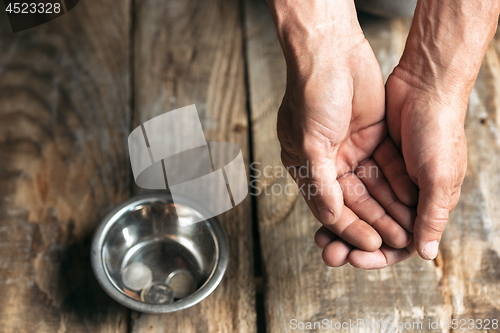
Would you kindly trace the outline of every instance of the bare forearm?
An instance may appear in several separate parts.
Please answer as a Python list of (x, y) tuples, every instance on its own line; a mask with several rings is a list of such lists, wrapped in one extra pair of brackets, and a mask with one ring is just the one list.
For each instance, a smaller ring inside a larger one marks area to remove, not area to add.
[(268, 0), (276, 27), (277, 32), (287, 63), (288, 67), (293, 67), (301, 71), (308, 71), (315, 62), (324, 55), (335, 56), (347, 51), (354, 45), (365, 39), (358, 22), (353, 0), (339, 0), (335, 1), (321, 0), (310, 1), (290, 0)]
[(428, 89), (438, 89), (438, 93), (446, 95), (451, 93), (463, 95), (467, 99), (475, 80), (487, 47), (495, 32), (498, 21), (499, 9), (499, 0), (419, 0), (405, 50), (399, 67), (410, 74), (408, 80), (413, 80), (412, 84)]

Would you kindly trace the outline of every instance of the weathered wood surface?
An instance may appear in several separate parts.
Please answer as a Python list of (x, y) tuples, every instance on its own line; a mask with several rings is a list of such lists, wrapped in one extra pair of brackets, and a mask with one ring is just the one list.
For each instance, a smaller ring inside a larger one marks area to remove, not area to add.
[[(490, 49), (472, 96), (467, 121), (467, 132), (469, 144), (469, 168), (461, 200), (452, 216), (443, 241), (440, 254), (434, 262), (426, 262), (416, 257), (392, 267), (376, 271), (357, 270), (349, 266), (334, 269), (326, 267), (321, 260), (321, 253), (314, 244), (313, 236), (318, 224), (299, 195), (272, 194), (273, 185), (279, 184), (282, 188), (293, 181), (275, 172), (264, 175), (265, 166), (280, 167), (280, 151), (275, 132), (276, 114), (284, 91), (285, 79), (285, 65), (265, 1), (246, 0), (246, 30), (253, 147), (255, 161), (260, 163), (257, 181), (261, 193), (258, 198), (258, 215), (265, 271), (266, 323), (268, 332), (292, 332), (290, 321), (295, 318), (298, 322), (314, 322), (326, 319), (338, 322), (361, 319), (377, 322), (381, 321), (411, 325), (415, 322), (423, 322), (422, 330), (415, 327), (403, 331), (449, 332), (443, 325), (448, 319), (491, 319), (500, 317), (498, 238), (500, 227), (499, 205), (500, 199), (498, 121), (496, 117), (500, 68), (498, 48), (500, 44), (497, 37)], [(361, 23), (379, 61), (385, 78), (389, 75), (401, 55), (410, 21), (380, 19), (361, 15)], [(384, 330), (364, 326), (342, 330), (352, 332), (380, 332)], [(440, 330), (428, 329), (429, 321), (441, 320)], [(332, 331), (327, 329), (317, 329), (313, 332)]]
[(96, 226), (108, 210), (129, 196), (130, 170), (126, 146), (131, 117), (130, 108), (129, 60), (130, 38), (130, 0), (122, 1), (118, 7), (114, 2), (80, 1), (77, 8), (57, 20), (13, 35), (7, 21), (2, 18), (0, 25), (0, 287), (2, 298), (0, 305), (0, 332), (127, 332), (128, 311), (110, 299), (98, 285), (90, 267), (90, 241)]
[[(238, 1), (154, 0), (136, 1), (135, 13), (134, 92), (135, 100), (134, 127), (162, 113), (195, 103), (199, 114), (207, 141), (236, 143), (241, 147), (245, 161), (249, 161), (248, 128), (248, 117), (246, 107), (246, 94), (240, 11)], [(218, 217), (229, 238), (230, 257), (228, 268), (220, 286), (207, 299), (195, 306), (177, 313), (161, 315), (132, 314), (132, 332), (230, 332), (252, 333), (256, 331), (255, 292), (253, 273), (251, 214), (250, 196), (235, 208)]]
[[(367, 272), (348, 267), (326, 268), (312, 239), (318, 225), (300, 196), (273, 193), (273, 186), (293, 183), (280, 172), (280, 152), (275, 132), (276, 113), (283, 94), (286, 76), (283, 58), (265, 0), (237, 1), (186, 1), (136, 0), (132, 9), (132, 2), (111, 3), (88, 0), (60, 19), (14, 35), (5, 21), (0, 22), (0, 233), (0, 290), (4, 299), (0, 306), (0, 332), (257, 332), (250, 197), (220, 218), (229, 237), (231, 256), (226, 276), (213, 294), (197, 306), (174, 314), (147, 315), (129, 311), (110, 299), (95, 282), (89, 263), (89, 245), (94, 229), (107, 210), (134, 193), (127, 151), (127, 137), (131, 129), (159, 114), (193, 103), (198, 107), (207, 141), (236, 142), (242, 149), (245, 161), (250, 163), (249, 134), (252, 138), (257, 190), (257, 208), (264, 265), (266, 331), (271, 332), (292, 332), (290, 320), (310, 322), (326, 319), (341, 322), (360, 319), (408, 323), (423, 322), (423, 332), (449, 332), (442, 324), (448, 319), (500, 319), (500, 116), (500, 32), (489, 48), (471, 97), (466, 125), (469, 149), (469, 163), (461, 200), (452, 215), (436, 261), (427, 263), (416, 257), (387, 269)], [(362, 27), (378, 58), (385, 79), (396, 64), (403, 49), (410, 21), (381, 19), (361, 15)], [(361, 327), (343, 332), (399, 332)], [(428, 320), (441, 319), (440, 330), (428, 330)], [(246, 105), (248, 92), (253, 133), (249, 133)], [(244, 84), (246, 65), (249, 85)]]

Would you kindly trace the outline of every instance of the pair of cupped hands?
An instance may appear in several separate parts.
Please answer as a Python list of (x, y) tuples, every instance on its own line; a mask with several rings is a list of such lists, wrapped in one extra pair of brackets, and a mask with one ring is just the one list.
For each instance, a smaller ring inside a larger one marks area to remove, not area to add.
[(361, 32), (348, 35), (342, 42), (330, 47), (323, 42), (320, 47), (310, 46), (310, 50), (301, 50), (301, 56), (293, 59), (287, 57), (287, 88), (278, 115), (278, 137), (282, 148), (281, 159), (298, 185), (312, 213), (323, 225), (315, 234), (315, 242), (323, 251), (323, 260), (328, 266), (337, 267), (349, 263), (357, 268), (372, 269), (383, 268), (409, 258), (417, 252), (424, 259), (431, 260), (437, 256), (439, 244), (450, 213), (459, 200), (460, 190), (466, 171), (466, 144), (464, 130), (464, 120), (468, 97), (439, 87), (440, 82), (420, 77), (411, 71), (414, 61), (410, 52), (405, 55), (384, 84), (379, 65), (368, 42)]

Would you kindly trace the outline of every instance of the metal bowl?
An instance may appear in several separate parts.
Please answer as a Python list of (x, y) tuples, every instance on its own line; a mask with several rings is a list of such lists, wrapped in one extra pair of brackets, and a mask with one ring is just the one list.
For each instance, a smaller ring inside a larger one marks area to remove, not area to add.
[(201, 222), (191, 223), (194, 217), (212, 216), (207, 209), (187, 198), (179, 197), (174, 204), (169, 192), (154, 192), (129, 199), (118, 206), (106, 216), (96, 231), (92, 244), (91, 261), (95, 276), (102, 287), (111, 297), (121, 304), (134, 310), (149, 313), (167, 313), (187, 308), (196, 304), (208, 296), (219, 285), (227, 266), (229, 254), (227, 238), (216, 218), (205, 219)]

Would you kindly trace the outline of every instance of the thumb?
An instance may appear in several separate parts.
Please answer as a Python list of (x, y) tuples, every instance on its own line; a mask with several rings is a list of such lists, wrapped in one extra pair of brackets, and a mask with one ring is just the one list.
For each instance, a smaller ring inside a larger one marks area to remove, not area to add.
[(435, 259), (438, 253), (438, 249), (442, 234), (446, 226), (449, 216), (452, 197), (452, 186), (446, 186), (446, 182), (433, 182), (433, 184), (427, 188), (420, 189), (417, 210), (417, 215), (414, 227), (414, 238), (417, 251), (422, 258), (428, 260)]
[(305, 167), (295, 169), (295, 174), (291, 176), (296, 179), (298, 186), (310, 208), (317, 219), (324, 225), (328, 226), (336, 223), (341, 216), (343, 205), (343, 195), (341, 187), (337, 179), (337, 172), (335, 166), (334, 159), (314, 158), (304, 160)]

